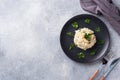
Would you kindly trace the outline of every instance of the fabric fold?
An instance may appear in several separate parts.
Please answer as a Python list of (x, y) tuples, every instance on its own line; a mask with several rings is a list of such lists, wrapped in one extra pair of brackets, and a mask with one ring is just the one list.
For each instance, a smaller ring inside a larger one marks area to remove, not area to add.
[(81, 7), (85, 10), (94, 14), (103, 16), (105, 19), (109, 21), (109, 22), (112, 26), (118, 33), (120, 36), (120, 10), (113, 4), (112, 0), (80, 0)]

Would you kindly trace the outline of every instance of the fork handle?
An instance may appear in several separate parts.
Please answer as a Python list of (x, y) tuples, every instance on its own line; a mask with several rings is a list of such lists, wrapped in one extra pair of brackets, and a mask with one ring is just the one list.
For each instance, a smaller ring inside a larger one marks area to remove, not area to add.
[(105, 80), (105, 77), (103, 76), (99, 79), (101, 80)]
[[(99, 71), (100, 70), (96, 70), (93, 75), (88, 79), (90, 80), (94, 80), (94, 79), (97, 75)], [(102, 79), (101, 78), (101, 80), (102, 80)], [(103, 80), (104, 80), (104, 79), (103, 78)]]

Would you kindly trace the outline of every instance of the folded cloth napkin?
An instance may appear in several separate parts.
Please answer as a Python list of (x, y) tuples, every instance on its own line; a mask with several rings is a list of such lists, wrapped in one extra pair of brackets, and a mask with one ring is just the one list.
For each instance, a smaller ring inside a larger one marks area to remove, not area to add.
[(113, 27), (118, 33), (120, 36), (120, 10), (113, 4), (112, 0), (80, 0), (81, 7), (85, 10), (98, 15), (101, 15), (106, 18)]

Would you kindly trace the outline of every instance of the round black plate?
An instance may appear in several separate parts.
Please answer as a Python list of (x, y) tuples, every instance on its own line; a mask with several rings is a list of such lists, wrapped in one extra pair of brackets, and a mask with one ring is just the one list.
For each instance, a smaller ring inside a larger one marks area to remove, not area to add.
[[(72, 18), (68, 21), (66, 23), (63, 28), (61, 32), (60, 38), (60, 42), (63, 50), (68, 57), (75, 61), (83, 63), (87, 63), (97, 61), (102, 59), (105, 55), (106, 54), (110, 44), (110, 37), (109, 32), (105, 24), (101, 20), (96, 17), (92, 15), (84, 14), (80, 15), (79, 15)], [(68, 32), (70, 32), (75, 33), (75, 29), (76, 30), (80, 28), (84, 28), (82, 27), (86, 27), (94, 31), (95, 33), (95, 34), (97, 41), (96, 43), (92, 48), (88, 49), (85, 51), (81, 49), (76, 47), (76, 45), (73, 49), (69, 50), (69, 48), (71, 43), (75, 43), (73, 41), (74, 37), (71, 37), (66, 34)], [(73, 28), (71, 24), (74, 22), (77, 22), (79, 26), (77, 29)], [(82, 52), (85, 54), (85, 58), (78, 58), (78, 53), (79, 53)], [(85, 23), (85, 19), (90, 19), (91, 22), (88, 24), (89, 23)], [(95, 52), (96, 50), (96, 54), (94, 55), (89, 54), (94, 50)], [(100, 32), (97, 32), (96, 29), (98, 27), (100, 28)]]

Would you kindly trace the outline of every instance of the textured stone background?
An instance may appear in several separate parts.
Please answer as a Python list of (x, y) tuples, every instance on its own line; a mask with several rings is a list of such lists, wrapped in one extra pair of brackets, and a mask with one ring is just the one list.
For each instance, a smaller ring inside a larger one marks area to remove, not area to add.
[[(90, 64), (83, 64), (74, 62), (65, 55), (60, 46), (59, 40), (60, 32), (65, 22), (72, 17), (76, 15), (81, 14), (88, 13), (81, 9), (79, 2), (79, 0), (0, 0), (0, 80), (88, 80), (89, 76), (99, 67), (100, 63), (101, 62)], [(112, 46), (112, 50), (116, 57), (120, 56), (120, 37), (111, 27), (107, 21), (101, 18), (107, 25), (109, 29), (111, 36)], [(120, 65), (119, 63), (112, 72), (107, 78), (106, 80), (120, 80), (119, 71), (120, 73)], [(116, 3), (117, 0), (115, 0)], [(118, 2), (117, 5), (119, 5)]]

